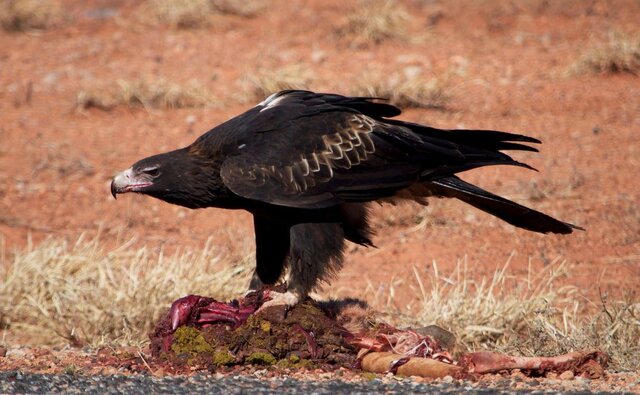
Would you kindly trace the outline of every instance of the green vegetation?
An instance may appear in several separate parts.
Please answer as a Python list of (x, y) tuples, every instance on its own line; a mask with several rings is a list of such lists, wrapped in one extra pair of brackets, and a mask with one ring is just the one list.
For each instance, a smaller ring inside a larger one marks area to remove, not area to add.
[(250, 364), (267, 365), (272, 365), (276, 364), (277, 360), (273, 355), (267, 352), (255, 352), (250, 354), (250, 355), (246, 357), (245, 362)]

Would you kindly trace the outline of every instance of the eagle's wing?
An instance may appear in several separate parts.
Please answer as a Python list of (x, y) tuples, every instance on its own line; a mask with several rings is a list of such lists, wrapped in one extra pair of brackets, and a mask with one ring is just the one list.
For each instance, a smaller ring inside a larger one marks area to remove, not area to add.
[[(255, 126), (247, 125), (247, 130), (255, 130), (250, 139), (244, 138), (237, 148), (237, 153), (228, 157), (221, 166), (221, 175), (226, 186), (235, 193), (241, 196), (274, 204), (302, 208), (322, 208), (346, 201), (365, 201), (392, 195), (397, 191), (414, 183), (420, 176), (421, 164), (412, 159), (410, 154), (422, 145), (420, 139), (405, 130), (406, 136), (400, 136), (403, 132), (400, 127), (392, 127), (393, 131), (387, 130), (389, 126), (351, 107), (340, 106), (321, 100), (320, 94), (309, 103), (292, 93), (270, 99), (251, 119)], [(378, 104), (362, 100), (360, 104), (364, 110), (366, 104), (373, 106)]]
[(445, 131), (385, 118), (399, 114), (399, 110), (388, 104), (373, 102), (365, 98), (354, 98), (301, 91), (287, 91), (274, 95), (250, 111), (231, 121), (227, 127), (234, 130), (236, 146), (227, 155), (221, 166), (221, 175), (225, 184), (232, 192), (244, 197), (279, 205), (302, 208), (322, 208), (344, 202), (368, 201), (392, 196), (420, 180), (427, 181), (484, 165), (505, 164), (525, 166), (499, 151), (503, 149), (536, 150), (519, 142), (539, 142), (529, 137), (494, 131)]

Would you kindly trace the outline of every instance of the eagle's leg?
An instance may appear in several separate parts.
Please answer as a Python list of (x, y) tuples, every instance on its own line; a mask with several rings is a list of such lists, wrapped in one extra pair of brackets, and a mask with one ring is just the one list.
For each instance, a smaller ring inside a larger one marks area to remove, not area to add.
[(244, 295), (245, 297), (254, 292), (263, 288), (266, 284), (263, 283), (258, 274), (256, 269), (253, 274), (250, 281), (249, 286), (247, 290)]
[(287, 291), (283, 293), (272, 291), (267, 295), (270, 299), (260, 307), (259, 311), (271, 306), (292, 306), (305, 299), (311, 290), (317, 286), (319, 281), (325, 280), (336, 272), (342, 267), (345, 232), (341, 223), (303, 223), (292, 226), (290, 232), (291, 244), (289, 254), (289, 274)]
[[(287, 306), (292, 306), (298, 303), (302, 298), (300, 293), (288, 289), (286, 292), (280, 292), (269, 290), (264, 295), (268, 300), (262, 304), (260, 308), (256, 311), (258, 312), (267, 307), (284, 305)], [(262, 282), (256, 270), (254, 273), (250, 282), (249, 288), (245, 294), (245, 296), (262, 288), (267, 284)]]
[[(345, 239), (364, 246), (374, 246), (370, 239), (373, 233), (368, 225), (367, 214), (367, 205), (359, 203), (349, 203), (337, 207), (334, 218), (341, 222), (301, 223), (291, 226), (289, 233), (290, 243), (288, 254), (289, 275), (287, 291), (282, 294), (271, 290), (268, 296), (272, 299), (263, 304), (259, 310), (271, 306), (285, 305), (292, 306), (305, 299), (310, 292), (322, 281), (327, 280), (333, 276), (342, 268)], [(258, 269), (252, 284), (257, 284), (262, 277)]]
[[(291, 227), (290, 225), (254, 215), (254, 226), (256, 242), (256, 269), (251, 280), (249, 292), (260, 289), (264, 285), (271, 285), (276, 283), (280, 278), (284, 269), (291, 246)], [(280, 295), (286, 295), (285, 300), (281, 300), (276, 292), (271, 291), (269, 295), (270, 300), (264, 303), (258, 311), (267, 307), (274, 305), (291, 305), (296, 304), (299, 299), (286, 293)]]

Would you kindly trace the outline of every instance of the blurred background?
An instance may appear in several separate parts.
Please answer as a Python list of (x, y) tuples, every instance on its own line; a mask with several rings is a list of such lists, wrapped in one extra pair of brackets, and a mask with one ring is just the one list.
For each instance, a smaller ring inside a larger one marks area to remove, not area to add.
[[(214, 294), (224, 285), (224, 296), (241, 293), (251, 269), (253, 238), (251, 218), (247, 213), (210, 209), (193, 211), (132, 194), (113, 201), (108, 188), (111, 177), (142, 157), (188, 145), (208, 129), (245, 110), (279, 89), (300, 88), (345, 94), (384, 97), (404, 110), (403, 119), (443, 128), (486, 128), (527, 134), (542, 139), (541, 153), (518, 153), (516, 158), (534, 166), (539, 172), (495, 167), (465, 173), (463, 178), (501, 195), (588, 229), (568, 236), (539, 235), (523, 231), (457, 202), (435, 200), (427, 207), (412, 205), (373, 207), (377, 249), (349, 246), (346, 267), (321, 295), (362, 297), (377, 306), (404, 311), (421, 307), (438, 280), (457, 285), (462, 277), (476, 282), (508, 264), (512, 287), (525, 283), (530, 291), (532, 275), (561, 267), (562, 275), (552, 276), (558, 287), (571, 287), (574, 300), (626, 299), (637, 293), (640, 274), (640, 182), (636, 176), (640, 167), (640, 5), (639, 1), (559, 0), (492, 1), (384, 0), (341, 1), (179, 0), (1, 0), (0, 7), (0, 187), (1, 298), (5, 304), (60, 314), (90, 314), (72, 301), (90, 297), (76, 293), (82, 288), (111, 301), (166, 293), (157, 306), (190, 291)], [(106, 268), (127, 267), (123, 278), (97, 280), (90, 275)], [(18, 328), (22, 319), (4, 310), (5, 328)], [(148, 289), (135, 288), (162, 276), (154, 266), (171, 278)], [(69, 341), (71, 329), (56, 328)], [(43, 276), (47, 285), (30, 286)], [(87, 278), (69, 280), (81, 271)], [(92, 341), (75, 334), (80, 344)], [(112, 318), (101, 316), (99, 327)], [(190, 267), (174, 269), (186, 261)]]

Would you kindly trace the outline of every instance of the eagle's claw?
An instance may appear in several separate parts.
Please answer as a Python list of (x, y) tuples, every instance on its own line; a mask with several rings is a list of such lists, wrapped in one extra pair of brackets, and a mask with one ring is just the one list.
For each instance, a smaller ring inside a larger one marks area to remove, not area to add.
[(271, 307), (277, 306), (281, 306), (290, 307), (295, 305), (299, 303), (301, 298), (299, 294), (294, 291), (278, 292), (270, 290), (265, 292), (264, 296), (269, 299), (261, 305), (259, 309), (256, 312), (256, 314), (261, 312)]

